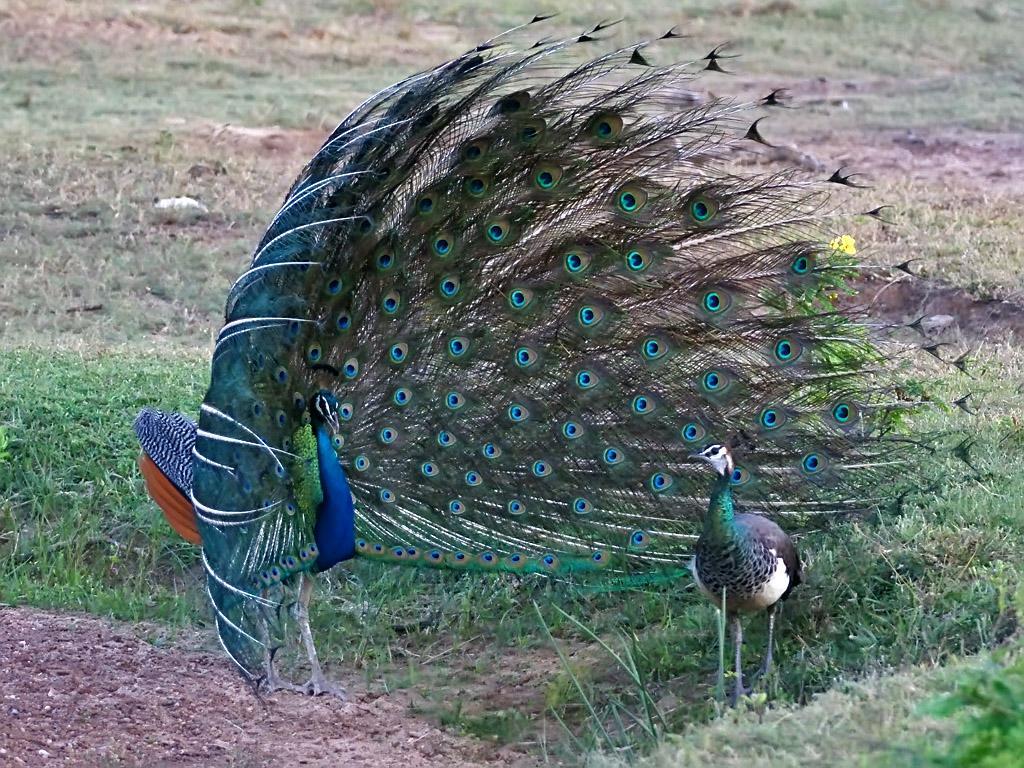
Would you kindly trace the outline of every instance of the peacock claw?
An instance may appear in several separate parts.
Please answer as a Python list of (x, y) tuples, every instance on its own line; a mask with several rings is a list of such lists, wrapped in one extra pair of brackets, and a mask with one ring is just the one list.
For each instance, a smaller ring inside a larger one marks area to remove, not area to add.
[(310, 679), (300, 690), (312, 696), (329, 695), (337, 698), (342, 701), (347, 701), (347, 694), (344, 688), (322, 676), (313, 675)]

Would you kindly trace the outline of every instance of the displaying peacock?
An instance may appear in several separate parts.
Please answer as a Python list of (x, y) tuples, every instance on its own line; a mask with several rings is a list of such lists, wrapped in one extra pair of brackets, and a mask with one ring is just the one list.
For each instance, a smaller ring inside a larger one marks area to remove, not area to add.
[(686, 574), (712, 484), (689, 458), (694, 451), (741, 436), (752, 446), (712, 485), (718, 499), (735, 492), (752, 514), (821, 515), (870, 506), (881, 477), (900, 464), (885, 434), (899, 403), (864, 321), (839, 312), (828, 298), (856, 267), (848, 239), (835, 238), (840, 211), (827, 192), (847, 177), (816, 180), (797, 170), (753, 170), (734, 161), (763, 142), (753, 112), (777, 103), (776, 93), (755, 104), (699, 95), (692, 83), (702, 70), (719, 70), (716, 52), (693, 64), (652, 65), (648, 42), (584, 58), (606, 24), (578, 37), (518, 47), (511, 32), (375, 94), (344, 119), (301, 173), (230, 293), (197, 429), (179, 417), (145, 411), (137, 423), (152, 492), (185, 534), (180, 504), (191, 499), (220, 639), (245, 675), (279, 685), (271, 662), (280, 638), (282, 609), (298, 589), (299, 622), (314, 671), (308, 691), (326, 690), (306, 618), (313, 574), (354, 556), (417, 567), (603, 578), (607, 574)]

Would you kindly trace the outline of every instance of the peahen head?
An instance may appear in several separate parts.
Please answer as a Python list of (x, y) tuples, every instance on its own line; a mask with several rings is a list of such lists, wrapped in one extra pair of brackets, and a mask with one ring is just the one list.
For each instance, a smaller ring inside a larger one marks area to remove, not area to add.
[(332, 434), (336, 433), (340, 428), (339, 413), (339, 404), (335, 395), (327, 390), (320, 390), (312, 398), (309, 405), (310, 415), (314, 428), (320, 424), (326, 424), (330, 429)]
[(698, 453), (690, 454), (689, 458), (704, 461), (710, 464), (720, 476), (727, 477), (731, 476), (734, 470), (734, 462), (730, 451), (725, 445), (719, 444), (713, 444), (706, 447)]

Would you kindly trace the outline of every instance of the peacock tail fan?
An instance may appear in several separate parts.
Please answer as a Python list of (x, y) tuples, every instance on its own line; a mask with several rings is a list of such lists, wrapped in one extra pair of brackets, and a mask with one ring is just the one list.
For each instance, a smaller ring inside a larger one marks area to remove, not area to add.
[(640, 43), (579, 62), (595, 34), (519, 49), (504, 36), (377, 93), (341, 123), (299, 176), (227, 300), (226, 322), (218, 337), (195, 450), (194, 493), (212, 599), (224, 645), (243, 669), (254, 674), (263, 645), (257, 629), (280, 601), (274, 590), (315, 559), (307, 475), (307, 402), (322, 387), (338, 394), (342, 427), (334, 442), (355, 499), (359, 555), (429, 567), (552, 573), (646, 573), (682, 569), (705, 509), (710, 478), (686, 457), (708, 443), (742, 435), (752, 446), (731, 479), (748, 510), (819, 516), (867, 505), (901, 463), (899, 446), (883, 437), (899, 403), (891, 392), (888, 357), (871, 343), (864, 320), (837, 312), (827, 297), (857, 266), (835, 230), (840, 212), (821, 182), (797, 170), (757, 172), (732, 162), (737, 152), (756, 149), (749, 126), (758, 105), (693, 95), (701, 63), (651, 66)]

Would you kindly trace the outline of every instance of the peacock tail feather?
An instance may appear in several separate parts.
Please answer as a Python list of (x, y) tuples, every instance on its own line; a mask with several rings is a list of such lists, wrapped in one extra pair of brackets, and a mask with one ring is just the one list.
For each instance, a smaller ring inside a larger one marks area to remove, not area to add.
[(612, 574), (682, 572), (706, 506), (708, 478), (686, 458), (707, 443), (741, 436), (757, 448), (742, 456), (731, 483), (749, 510), (820, 515), (868, 505), (880, 479), (900, 463), (882, 434), (894, 408), (886, 357), (870, 342), (864, 320), (837, 312), (827, 297), (857, 265), (835, 241), (839, 211), (824, 183), (796, 170), (754, 172), (731, 161), (759, 137), (750, 115), (760, 105), (694, 97), (690, 87), (702, 64), (649, 65), (641, 43), (578, 62), (577, 52), (595, 41), (594, 33), (520, 49), (503, 36), (372, 96), (339, 125), (299, 176), (228, 298), (195, 445), (193, 494), (221, 639), (242, 670), (255, 674), (263, 641), (254, 627), (278, 599), (272, 589), (309, 565), (312, 527), (307, 403), (320, 388), (337, 393), (342, 422), (334, 444), (356, 500), (357, 554), (398, 563), (479, 571)]

